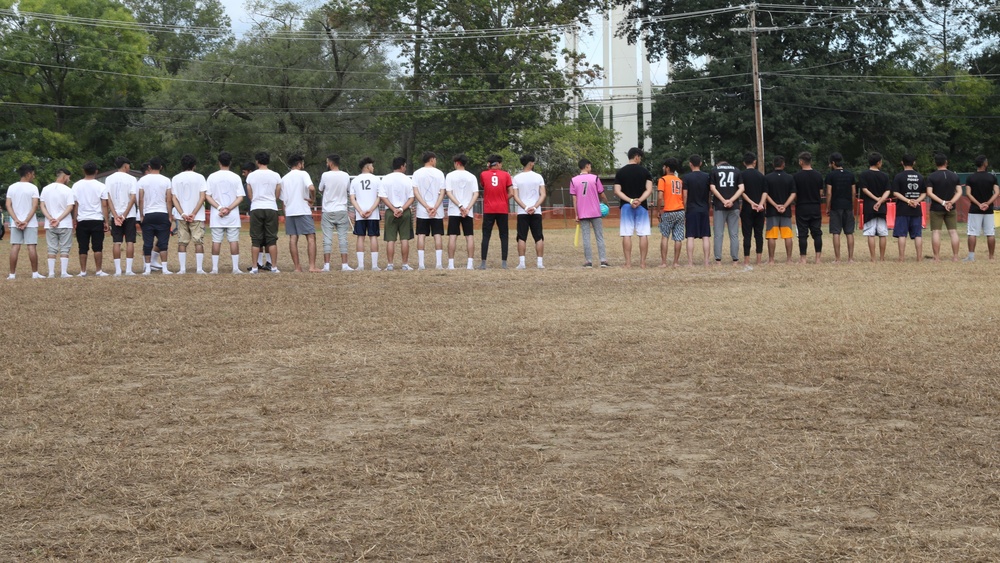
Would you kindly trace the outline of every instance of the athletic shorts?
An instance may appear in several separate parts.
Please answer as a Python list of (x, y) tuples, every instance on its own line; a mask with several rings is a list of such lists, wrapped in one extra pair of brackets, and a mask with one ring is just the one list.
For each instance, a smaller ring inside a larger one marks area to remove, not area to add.
[(204, 221), (196, 221), (188, 222), (183, 220), (179, 220), (177, 229), (178, 233), (178, 244), (192, 244), (199, 245), (203, 244), (205, 228)]
[(465, 217), (457, 216), (449, 216), (448, 223), (447, 234), (450, 236), (458, 236), (460, 229), (463, 236), (473, 236), (474, 224), (473, 217), (470, 215)]
[(259, 248), (272, 246), (277, 244), (278, 236), (278, 211), (269, 209), (257, 209), (250, 212), (250, 236), (252, 246)]
[(376, 237), (380, 236), (380, 220), (376, 219), (356, 219), (354, 226), (353, 234), (360, 237)]
[(896, 238), (904, 238), (908, 236), (912, 239), (922, 237), (922, 216), (901, 216), (897, 215), (896, 218), (892, 236)]
[(314, 235), (316, 231), (313, 216), (311, 215), (285, 216), (286, 235), (293, 236)]
[(661, 235), (665, 238), (669, 236), (674, 241), (683, 241), (685, 238), (685, 212), (682, 210), (663, 212), (660, 217), (659, 228)]
[(971, 213), (968, 215), (967, 236), (995, 236), (995, 220), (993, 214), (977, 214)]
[(212, 242), (216, 244), (221, 244), (226, 237), (230, 243), (239, 241), (240, 233), (240, 227), (234, 226), (232, 227), (211, 227)]
[(413, 239), (412, 214), (411, 209), (405, 209), (400, 217), (396, 217), (390, 213), (386, 215), (385, 226), (384, 241), (391, 242), (398, 240), (404, 241)]
[(711, 231), (710, 226), (709, 215), (707, 211), (688, 211), (685, 216), (686, 230), (686, 238), (707, 238), (711, 236)]
[(428, 219), (420, 218), (416, 218), (416, 234), (425, 236), (429, 235), (442, 236), (444, 235), (444, 220), (433, 218)]
[(766, 219), (766, 239), (791, 239), (795, 237), (791, 228), (792, 221), (791, 217), (779, 216), (768, 216)]
[(846, 235), (853, 235), (855, 230), (856, 222), (853, 210), (831, 210), (830, 215), (829, 230), (830, 234), (838, 235), (842, 233)]
[(930, 226), (932, 231), (941, 230), (942, 226), (944, 226), (949, 230), (957, 230), (957, 213), (954, 209), (950, 211), (930, 211)]
[(49, 256), (55, 256), (57, 253), (61, 255), (69, 255), (72, 244), (72, 228), (64, 227), (66, 228), (50, 228), (46, 230), (46, 238)]
[(651, 227), (649, 212), (647, 208), (641, 206), (634, 208), (630, 205), (625, 205), (620, 208), (620, 236), (624, 237), (629, 236), (636, 235), (641, 237), (650, 235)]
[(27, 227), (24, 229), (19, 229), (12, 227), (10, 229), (10, 245), (37, 245), (38, 239), (38, 227)]
[(117, 227), (112, 220), (110, 228), (113, 242), (119, 244), (123, 242), (130, 243), (135, 243), (137, 238), (136, 223), (136, 218), (125, 218), (122, 225)]
[(78, 222), (77, 226), (76, 235), (80, 254), (87, 254), (91, 249), (95, 252), (103, 252), (103, 245), (105, 236), (104, 227), (104, 222), (101, 220), (84, 220)]
[(516, 241), (527, 241), (527, 237), (529, 230), (534, 241), (536, 242), (544, 240), (542, 225), (542, 217), (540, 213), (533, 214), (517, 214), (516, 237)]
[(888, 236), (888, 231), (886, 218), (882, 217), (875, 217), (865, 222), (863, 228), (863, 236), (875, 236), (884, 237)]

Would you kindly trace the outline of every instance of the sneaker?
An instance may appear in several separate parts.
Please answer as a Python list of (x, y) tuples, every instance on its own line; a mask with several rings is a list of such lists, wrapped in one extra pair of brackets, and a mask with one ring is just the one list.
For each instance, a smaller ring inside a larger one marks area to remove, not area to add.
[(32, 274), (32, 278), (35, 279), (44, 279), (45, 276), (44, 276), (37, 272), (35, 272)]
[(394, 271), (394, 267), (393, 264), (388, 264), (386, 268), (384, 269), (387, 271)]
[(508, 269), (507, 263), (505, 262), (503, 262), (501, 268), (504, 269)]
[(604, 261), (600, 263), (600, 267), (602, 268), (606, 268), (610, 267), (608, 262)]
[(411, 271), (414, 269), (407, 264), (404, 264), (401, 269), (404, 271)]
[(232, 269), (232, 274), (237, 275), (243, 275), (244, 273), (244, 272), (238, 269), (234, 269), (233, 271)]
[(123, 274), (126, 276), (135, 276), (136, 274), (132, 271), (127, 271)]
[(206, 275), (204, 274), (208, 273), (203, 270), (197, 270), (196, 273), (196, 275)]
[[(84, 272), (80, 272), (77, 276), (78, 277), (86, 277), (88, 273)], [(7, 279), (13, 279), (13, 274)]]
[(330, 272), (330, 269), (328, 265), (326, 266), (324, 266), (321, 271), (324, 272)]
[(251, 272), (255, 269), (254, 268), (253, 266), (250, 266), (246, 267), (246, 269), (247, 272)]
[(150, 268), (151, 271), (160, 271), (162, 270), (162, 266), (160, 265), (151, 265)]
[(420, 264), (417, 269), (420, 270), (424, 270), (426, 269), (424, 265)]
[(147, 276), (151, 275), (151, 271), (149, 270), (144, 270), (142, 274), (143, 276)]
[(53, 273), (49, 273), (47, 276), (48, 279), (51, 279), (55, 277), (55, 274)]
[(585, 262), (583, 265), (584, 268), (592, 268), (593, 266), (594, 265), (590, 262)]
[(110, 275), (109, 274), (101, 270), (98, 270), (95, 275), (97, 276), (95, 277), (107, 277)]
[(268, 262), (265, 265), (260, 267), (259, 269), (265, 271), (271, 271), (276, 268), (273, 267), (272, 263)]
[(477, 268), (480, 270), (485, 270), (487, 269), (486, 264), (482, 264)]
[(370, 268), (370, 271), (376, 271), (374, 272), (382, 271), (382, 269), (381, 268), (377, 266), (372, 266), (374, 267)]
[(269, 271), (272, 273), (276, 274), (280, 273), (280, 271), (279, 269), (275, 267), (271, 267)]
[[(213, 275), (217, 275), (218, 273), (218, 271), (214, 269), (210, 271), (209, 270), (208, 274)], [(203, 271), (201, 272), (198, 273), (204, 274), (205, 272)]]
[(518, 270), (525, 270), (527, 266), (520, 264), (515, 268)]
[(256, 268), (251, 268), (249, 272), (250, 274), (254, 275), (258, 274), (259, 270)]
[(172, 275), (175, 273), (168, 270), (166, 267), (162, 268), (162, 274), (165, 275)]
[(68, 274), (63, 274), (59, 277), (64, 278), (72, 278), (73, 276), (67, 273)]
[(974, 255), (969, 255), (961, 261), (965, 262), (973, 262), (975, 259)]
[(350, 271), (354, 271), (356, 270), (350, 267), (350, 266), (346, 264), (342, 264), (341, 271), (345, 271), (350, 272)]
[(113, 275), (113, 277), (121, 277), (121, 272), (115, 272)]
[[(441, 265), (438, 265), (434, 268), (437, 270), (442, 270), (445, 268)], [(453, 269), (455, 268), (451, 268), (449, 269)]]
[[(453, 270), (455, 269), (454, 266), (448, 266), (447, 270)], [(436, 269), (443, 269), (440, 266)]]
[(6, 279), (11, 280), (17, 279), (16, 278), (15, 274), (9, 274), (8, 278)]

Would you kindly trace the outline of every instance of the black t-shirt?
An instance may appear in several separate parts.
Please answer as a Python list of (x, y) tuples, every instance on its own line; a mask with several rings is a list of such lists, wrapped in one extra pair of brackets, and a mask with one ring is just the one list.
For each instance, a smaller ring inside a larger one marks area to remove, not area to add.
[[(633, 199), (640, 198), (644, 193), (646, 189), (646, 181), (652, 182), (652, 175), (646, 168), (639, 164), (629, 163), (617, 171), (615, 178), (615, 184), (621, 186), (621, 191), (628, 197)], [(620, 203), (620, 208), (630, 204), (623, 200)], [(648, 208), (647, 204), (648, 200), (643, 200), (641, 207)]]
[[(921, 174), (913, 170), (905, 170), (894, 177), (892, 187), (894, 194), (899, 194), (909, 199), (916, 199), (926, 192), (926, 185), (924, 179)], [(904, 202), (896, 199), (896, 216), (912, 216), (910, 217), (922, 216), (922, 210), (921, 206), (911, 207)]]
[[(742, 179), (745, 190), (745, 195), (752, 201), (759, 203), (763, 194), (766, 190), (766, 183), (765, 176), (756, 169), (751, 168), (742, 171)], [(751, 206), (747, 205), (743, 207), (744, 212), (752, 210)]]
[[(741, 172), (735, 167), (729, 164), (722, 164), (713, 169), (710, 175), (710, 185), (714, 187), (724, 199), (729, 199), (733, 197), (738, 190), (738, 186), (742, 184)], [(716, 198), (713, 203), (713, 207), (718, 210), (727, 210), (722, 201)], [(740, 209), (740, 205), (741, 199), (737, 199), (730, 209)]]
[(688, 191), (686, 211), (696, 211), (709, 212), (709, 198), (710, 194), (709, 185), (709, 175), (702, 171), (694, 171), (682, 176), (683, 190)]
[(816, 169), (798, 171), (794, 176), (797, 195), (796, 202), (796, 215), (819, 214), (822, 198), (822, 194), (825, 188), (823, 176)]
[(830, 170), (826, 178), (826, 185), (831, 187), (830, 201), (828, 203), (829, 209), (834, 210), (849, 210), (853, 209), (853, 203), (854, 199), (853, 188), (855, 184), (854, 174), (842, 168)]
[[(784, 204), (788, 200), (791, 195), (796, 193), (796, 186), (793, 177), (782, 170), (776, 170), (766, 175), (766, 192), (770, 198), (778, 205)], [(773, 217), (777, 216), (784, 217), (791, 217), (791, 206), (788, 207), (784, 213), (779, 213), (775, 207), (769, 204), (766, 209), (766, 216)]]
[[(994, 186), (999, 185), (995, 175), (984, 171), (972, 173), (966, 180), (966, 184), (969, 188), (970, 194), (977, 201), (984, 203), (990, 200), (993, 196)], [(969, 211), (970, 214), (992, 214), (992, 209), (983, 212), (977, 205), (971, 204)]]
[[(890, 180), (888, 175), (880, 170), (873, 170), (869, 169), (861, 173), (858, 180), (858, 186), (863, 202), (863, 216), (866, 221), (872, 218), (886, 218), (886, 206), (884, 203), (878, 210), (874, 210), (874, 203), (886, 193), (889, 189), (889, 184)], [(874, 199), (863, 192), (865, 188), (875, 197)]]
[[(934, 195), (946, 201), (954, 198), (960, 184), (960, 180), (957, 174), (949, 170), (937, 170), (930, 175), (927, 179), (926, 184), (927, 188), (933, 188)], [(935, 211), (942, 212), (946, 211), (943, 205), (931, 199), (931, 211)]]

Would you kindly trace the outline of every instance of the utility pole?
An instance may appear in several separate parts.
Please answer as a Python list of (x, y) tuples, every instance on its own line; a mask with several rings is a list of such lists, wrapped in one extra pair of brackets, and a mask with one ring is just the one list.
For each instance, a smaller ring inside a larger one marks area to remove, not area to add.
[(749, 21), (750, 27), (745, 29), (732, 29), (731, 31), (739, 33), (749, 33), (751, 40), (751, 58), (754, 104), (756, 141), (757, 147), (757, 167), (763, 174), (765, 170), (762, 106), (762, 93), (758, 59), (757, 34), (761, 31), (776, 31), (778, 28), (757, 28), (756, 13), (759, 4), (753, 3), (748, 5), (749, 11)]

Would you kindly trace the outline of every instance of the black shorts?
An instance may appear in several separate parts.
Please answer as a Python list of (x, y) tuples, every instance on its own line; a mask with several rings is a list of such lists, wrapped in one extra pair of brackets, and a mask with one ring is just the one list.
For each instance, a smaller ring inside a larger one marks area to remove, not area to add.
[(416, 218), (416, 235), (427, 235), (444, 236), (444, 220), (432, 218), (428, 219)]
[(123, 241), (127, 243), (135, 243), (137, 234), (136, 229), (136, 218), (126, 218), (121, 226), (117, 226), (112, 221), (111, 228), (111, 232), (113, 243), (122, 243)]
[(353, 234), (362, 237), (367, 236), (372, 237), (376, 237), (380, 236), (380, 220), (376, 219), (359, 219), (355, 221)]
[(535, 214), (517, 214), (516, 240), (521, 241), (526, 241), (529, 230), (535, 242), (544, 240), (542, 228), (542, 215), (537, 213)]
[(95, 253), (103, 251), (103, 244), (105, 236), (104, 226), (105, 224), (103, 220), (84, 220), (78, 222), (77, 226), (76, 235), (80, 254), (85, 255), (91, 248)]
[(465, 217), (457, 216), (449, 216), (447, 234), (450, 236), (458, 236), (461, 228), (463, 236), (473, 236), (474, 218), (470, 215)]

